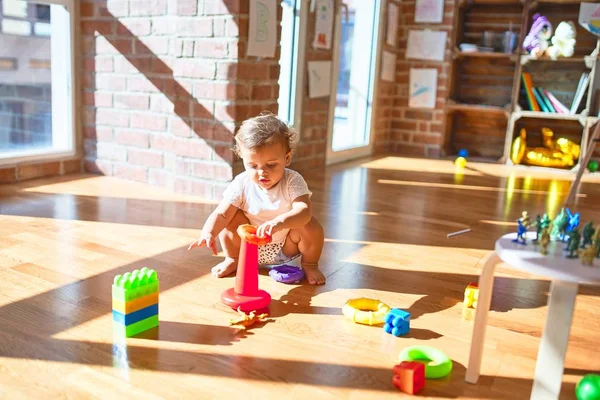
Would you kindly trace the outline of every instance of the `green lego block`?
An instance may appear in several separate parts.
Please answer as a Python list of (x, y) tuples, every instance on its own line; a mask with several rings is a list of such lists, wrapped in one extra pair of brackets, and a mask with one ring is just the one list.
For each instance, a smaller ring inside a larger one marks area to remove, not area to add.
[(127, 326), (115, 321), (113, 323), (113, 327), (114, 333), (120, 336), (131, 337), (136, 335), (140, 333), (155, 327), (159, 325), (159, 320), (158, 315), (154, 315), (150, 317)]
[(145, 267), (140, 270), (134, 270), (132, 273), (128, 272), (123, 275), (119, 275), (115, 276), (112, 288), (112, 297), (122, 302), (130, 301), (159, 291), (159, 283), (156, 271)]

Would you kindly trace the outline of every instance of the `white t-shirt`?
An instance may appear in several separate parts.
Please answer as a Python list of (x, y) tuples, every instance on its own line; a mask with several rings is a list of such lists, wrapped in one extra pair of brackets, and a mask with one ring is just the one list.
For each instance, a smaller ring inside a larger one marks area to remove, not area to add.
[[(273, 187), (267, 190), (262, 188), (251, 180), (245, 171), (236, 176), (224, 192), (224, 199), (233, 205), (242, 210), (252, 225), (258, 226), (292, 209), (292, 204), (294, 199), (307, 194), (312, 197), (312, 193), (308, 188), (307, 184), (303, 177), (297, 172), (286, 168), (282, 179)], [(284, 242), (290, 229), (285, 229), (274, 234), (272, 238), (272, 243), (280, 243)]]

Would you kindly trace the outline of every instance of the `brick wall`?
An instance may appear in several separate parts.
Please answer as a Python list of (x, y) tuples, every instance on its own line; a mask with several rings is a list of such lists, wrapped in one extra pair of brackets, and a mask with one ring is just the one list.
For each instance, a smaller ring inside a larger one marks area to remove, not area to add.
[(279, 72), (278, 59), (259, 59), (246, 56), (249, 4), (247, 0), (127, 0), (110, 1), (84, 0), (81, 5), (81, 28), (83, 36), (83, 97), (85, 164), (87, 170), (162, 186), (175, 191), (210, 198), (218, 198), (232, 177), (234, 158), (231, 150), (233, 134), (243, 120), (264, 110), (277, 111), (278, 79)]
[[(398, 37), (398, 55), (396, 75), (396, 89), (394, 95), (394, 105), (391, 126), (391, 138), (393, 150), (397, 153), (416, 156), (439, 157), (442, 153), (444, 141), (445, 104), (448, 93), (448, 80), (450, 73), (452, 24), (455, 7), (455, 0), (446, 0), (444, 8), (444, 18), (442, 24), (426, 24), (414, 22), (415, 0), (401, 3)], [(405, 57), (408, 33), (412, 29), (427, 29), (444, 31), (448, 32), (445, 58), (443, 62), (434, 62), (414, 60), (407, 60)], [(436, 109), (414, 109), (408, 107), (409, 77), (409, 68), (437, 68), (438, 72)]]

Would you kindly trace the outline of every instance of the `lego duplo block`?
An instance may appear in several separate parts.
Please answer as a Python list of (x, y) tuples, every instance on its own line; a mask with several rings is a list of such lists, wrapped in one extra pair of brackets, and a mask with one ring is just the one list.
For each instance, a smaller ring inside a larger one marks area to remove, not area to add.
[(118, 323), (113, 323), (114, 331), (116, 335), (122, 336), (131, 337), (136, 335), (140, 333), (155, 327), (159, 325), (158, 315), (154, 315), (150, 317), (135, 323), (129, 325), (125, 325)]
[(472, 283), (469, 283), (465, 290), (464, 297), (464, 305), (465, 307), (469, 307), (476, 308), (477, 306), (479, 291), (477, 283), (476, 283), (470, 282)]
[(393, 370), (394, 375), (393, 378), (393, 384), (402, 391), (409, 394), (415, 394), (421, 391), (425, 385), (425, 369), (422, 363), (414, 361), (404, 361), (394, 367)]
[(388, 333), (398, 336), (404, 335), (408, 333), (410, 329), (410, 313), (396, 308), (394, 308), (386, 315), (385, 319), (385, 323), (383, 329)]
[(113, 310), (113, 320), (118, 323), (125, 325), (130, 325), (138, 322), (158, 314), (158, 304), (154, 304), (150, 306), (134, 312), (133, 313), (123, 314), (117, 311)]
[(140, 298), (126, 302), (120, 301), (113, 297), (112, 304), (112, 309), (122, 314), (129, 314), (155, 304), (157, 304), (159, 299), (158, 292), (155, 292)]
[(112, 298), (122, 302), (128, 302), (148, 295), (157, 292), (159, 287), (159, 283), (156, 271), (145, 267), (139, 270), (134, 270), (133, 272), (115, 276), (112, 288)]

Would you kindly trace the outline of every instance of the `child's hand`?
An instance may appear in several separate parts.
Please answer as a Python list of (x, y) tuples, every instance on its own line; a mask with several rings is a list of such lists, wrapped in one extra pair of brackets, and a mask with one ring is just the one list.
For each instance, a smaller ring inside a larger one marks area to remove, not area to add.
[(257, 237), (261, 238), (265, 237), (265, 234), (272, 236), (276, 232), (281, 230), (281, 226), (283, 222), (277, 219), (273, 219), (264, 223), (258, 227), (256, 233)]
[(216, 241), (215, 240), (213, 236), (209, 233), (205, 234), (206, 233), (202, 233), (200, 238), (196, 241), (189, 245), (188, 250), (188, 251), (196, 247), (207, 247), (211, 249), (213, 254), (213, 255), (217, 255)]

